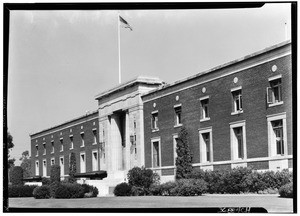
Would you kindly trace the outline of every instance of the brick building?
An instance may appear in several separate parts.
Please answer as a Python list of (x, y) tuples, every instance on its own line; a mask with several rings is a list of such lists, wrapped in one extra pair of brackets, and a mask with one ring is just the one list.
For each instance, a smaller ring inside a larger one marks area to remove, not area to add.
[[(247, 56), (171, 84), (166, 84), (157, 78), (141, 77), (128, 81), (95, 96), (98, 103), (98, 110), (54, 127), (30, 135), (31, 139), (31, 154), (33, 159), (33, 176), (50, 176), (50, 165), (55, 164), (61, 165), (61, 176), (68, 176), (70, 152), (75, 152), (78, 176), (86, 178), (89, 184), (97, 186), (101, 195), (107, 195), (115, 185), (125, 180), (128, 170), (135, 166), (144, 166), (152, 169), (159, 173), (162, 181), (173, 180), (175, 172), (176, 142), (180, 129), (184, 126), (188, 132), (188, 138), (193, 158), (193, 166), (197, 168), (214, 170), (221, 169), (228, 169), (240, 166), (250, 166), (259, 170), (292, 168), (293, 155), (292, 136), (292, 80), (291, 43), (288, 41)], [(94, 173), (105, 173), (103, 180), (91, 180)]]
[(176, 151), (176, 141), (180, 129), (184, 126), (188, 132), (188, 139), (193, 157), (193, 166), (212, 170), (233, 168), (237, 166), (251, 166), (255, 169), (264, 170), (269, 169), (274, 170), (286, 168), (292, 168), (292, 87), (291, 46), (290, 42), (285, 42), (217, 67), (180, 81), (161, 87), (142, 96), (144, 108), (145, 166), (157, 171), (161, 175), (161, 179), (165, 181), (174, 179)]

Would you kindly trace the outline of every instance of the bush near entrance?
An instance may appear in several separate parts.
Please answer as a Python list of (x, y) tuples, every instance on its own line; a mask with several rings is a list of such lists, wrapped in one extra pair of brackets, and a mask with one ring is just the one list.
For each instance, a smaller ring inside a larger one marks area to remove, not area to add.
[(293, 182), (289, 183), (285, 185), (284, 185), (279, 189), (279, 193), (281, 197), (289, 198), (293, 198), (293, 183), (291, 183)]
[(22, 167), (18, 166), (14, 166), (16, 167), (13, 167), (10, 173), (10, 178), (12, 185), (23, 185), (23, 171)]
[(8, 196), (11, 197), (33, 197), (33, 193), (34, 189), (38, 186), (34, 185), (30, 185), (32, 186), (26, 185), (9, 185), (8, 188)]

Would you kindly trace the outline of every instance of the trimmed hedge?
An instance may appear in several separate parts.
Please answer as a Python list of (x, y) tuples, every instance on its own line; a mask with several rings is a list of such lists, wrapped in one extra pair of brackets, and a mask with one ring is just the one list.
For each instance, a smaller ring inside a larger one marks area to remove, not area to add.
[(33, 195), (35, 199), (46, 199), (50, 198), (50, 186), (46, 185), (41, 185), (43, 186), (37, 187), (33, 190)]
[(142, 168), (136, 167), (135, 167), (128, 171), (127, 177), (128, 179), (128, 184), (132, 186), (145, 188), (149, 188), (152, 184), (158, 184), (159, 182), (159, 176), (158, 174), (153, 172), (151, 169), (147, 169), (143, 167)]
[(121, 183), (117, 185), (116, 186), (114, 190), (114, 195), (117, 196), (130, 196), (131, 194), (131, 189), (133, 187), (129, 184), (124, 182), (122, 183)]
[(200, 196), (207, 191), (207, 184), (204, 180), (200, 179), (181, 179), (176, 181), (176, 185), (174, 188), (170, 189), (170, 195), (181, 196)]
[(80, 184), (74, 183), (62, 183), (64, 184), (59, 184), (59, 185), (55, 191), (54, 196), (54, 198), (62, 199), (79, 198), (83, 198), (84, 196), (84, 189)]
[(51, 184), (51, 180), (48, 178), (43, 177), (42, 180), (42, 185), (50, 185)]
[(9, 185), (8, 188), (8, 197), (33, 197), (33, 192), (37, 185)]
[(291, 198), (293, 198), (293, 183), (291, 183), (293, 182), (289, 183), (280, 187), (279, 191), (280, 197)]
[(97, 188), (93, 186), (86, 184), (82, 184), (81, 186), (83, 187), (84, 191), (84, 197), (90, 198), (88, 197), (97, 197), (97, 196), (99, 192)]
[(202, 179), (208, 183), (207, 193), (226, 193), (230, 194), (243, 193), (254, 193), (272, 191), (274, 192), (282, 186), (292, 181), (292, 172), (285, 170), (274, 172), (275, 171), (258, 172), (249, 167), (246, 168), (240, 167), (239, 168), (235, 168), (229, 171), (227, 170), (206, 171), (200, 170), (194, 170), (190, 175), (189, 173), (188, 178), (197, 179)]
[(14, 166), (16, 167), (13, 167), (10, 173), (10, 180), (13, 186), (14, 185), (23, 185), (23, 171), (22, 167), (18, 166)]

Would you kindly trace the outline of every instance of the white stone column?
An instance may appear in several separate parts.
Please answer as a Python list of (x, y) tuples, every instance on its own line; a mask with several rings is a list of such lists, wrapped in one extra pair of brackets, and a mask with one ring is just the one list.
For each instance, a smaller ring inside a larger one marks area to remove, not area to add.
[(137, 122), (137, 130), (139, 135), (137, 139), (137, 144), (138, 158), (137, 156), (138, 162), (138, 166), (145, 166), (145, 160), (144, 143), (144, 130), (143, 113), (143, 105), (139, 106), (138, 114), (137, 118), (139, 119)]
[(126, 146), (125, 161), (126, 163), (125, 170), (129, 170), (130, 168), (130, 149), (131, 145), (130, 140), (130, 122), (129, 113), (127, 110), (126, 114), (125, 123), (125, 134)]

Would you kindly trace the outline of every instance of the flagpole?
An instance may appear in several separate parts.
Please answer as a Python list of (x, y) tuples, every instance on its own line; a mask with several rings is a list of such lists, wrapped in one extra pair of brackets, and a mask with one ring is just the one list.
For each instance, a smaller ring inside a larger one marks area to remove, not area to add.
[(119, 62), (119, 85), (121, 82), (121, 62), (120, 47), (120, 16), (118, 11), (118, 18), (117, 16), (118, 22), (118, 48)]

